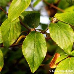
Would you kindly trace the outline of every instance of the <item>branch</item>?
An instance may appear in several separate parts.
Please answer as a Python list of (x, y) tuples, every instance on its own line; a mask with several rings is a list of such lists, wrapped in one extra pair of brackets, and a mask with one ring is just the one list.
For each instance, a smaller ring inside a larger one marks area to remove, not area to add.
[(1, 6), (0, 8), (7, 16), (8, 14)]
[(17, 45), (21, 40), (22, 39), (27, 37), (25, 35), (21, 35), (23, 36), (20, 36), (14, 45)]
[[(22, 39), (27, 37), (25, 35), (21, 35), (23, 36), (20, 36), (16, 42), (16, 43), (13, 44), (9, 47), (20, 46), (23, 44), (19, 44), (18, 46), (18, 44), (21, 40)], [(1, 45), (0, 43), (0, 47), (4, 47), (3, 42)]]
[(31, 9), (34, 11), (35, 11), (32, 5), (30, 4)]
[(20, 18), (19, 16), (19, 18), (20, 22), (22, 26), (23, 26), (29, 31), (31, 30), (27, 27), (25, 25)]
[(54, 8), (62, 12), (64, 12), (64, 10), (62, 10), (62, 9), (57, 7), (54, 5), (49, 3), (44, 0), (42, 1), (44, 2), (48, 5), (49, 5)]

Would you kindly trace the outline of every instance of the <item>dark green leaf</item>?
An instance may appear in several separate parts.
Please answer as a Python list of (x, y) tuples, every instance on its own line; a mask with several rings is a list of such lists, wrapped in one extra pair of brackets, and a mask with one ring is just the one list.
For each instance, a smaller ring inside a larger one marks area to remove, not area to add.
[(8, 12), (10, 12), (8, 14), (8, 18), (12, 21), (16, 19), (16, 18), (20, 16), (20, 15), (29, 5), (31, 1), (32, 0), (13, 0), (11, 4)]
[(68, 0), (60, 0), (59, 4), (58, 5), (59, 8), (64, 9), (68, 8), (70, 4), (70, 3), (66, 1)]
[(47, 30), (48, 26), (49, 25), (40, 23), (40, 25), (42, 29), (43, 30)]
[(40, 21), (40, 13), (35, 11), (25, 11), (27, 12), (23, 12), (21, 15), (22, 21), (27, 25), (32, 28), (35, 28), (39, 25)]
[(26, 38), (23, 43), (22, 50), (23, 54), (27, 61), (30, 67), (32, 73), (34, 73), (38, 68), (42, 62), (46, 55), (47, 49), (45, 39), (43, 35), (41, 33), (33, 31), (33, 32), (30, 33)]

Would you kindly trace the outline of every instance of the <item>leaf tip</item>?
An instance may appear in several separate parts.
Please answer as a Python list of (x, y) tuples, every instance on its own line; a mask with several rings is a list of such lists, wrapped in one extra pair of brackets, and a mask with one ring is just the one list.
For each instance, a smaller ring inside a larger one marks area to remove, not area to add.
[(37, 70), (32, 69), (31, 68), (31, 72), (33, 73)]

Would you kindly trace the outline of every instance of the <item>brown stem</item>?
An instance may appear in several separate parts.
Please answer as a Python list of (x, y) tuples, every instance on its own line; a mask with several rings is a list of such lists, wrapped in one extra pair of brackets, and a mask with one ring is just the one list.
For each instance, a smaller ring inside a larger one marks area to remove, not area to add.
[(8, 14), (1, 6), (0, 8), (7, 16)]
[(27, 37), (25, 35), (21, 35), (23, 36), (20, 36), (14, 45), (17, 45), (21, 40), (22, 39)]
[[(21, 36), (20, 36), (16, 42), (16, 43), (13, 44), (9, 47), (19, 46), (23, 44), (18, 45), (18, 44), (21, 40), (22, 39), (26, 37), (27, 36), (23, 35)], [(4, 47), (3, 43), (2, 45), (1, 43), (0, 47)]]
[(49, 3), (44, 0), (42, 1), (54, 8), (62, 12), (64, 12), (64, 10), (62, 10), (62, 9), (57, 7), (54, 5)]
[(21, 18), (19, 18), (20, 22), (21, 25), (25, 27), (29, 32), (31, 30), (27, 27), (25, 25), (22, 21)]
[[(19, 46), (23, 45), (21, 44), (17, 44), (19, 45), (12, 45), (9, 47)], [(3, 43), (1, 46), (0, 44), (0, 47), (4, 47)]]

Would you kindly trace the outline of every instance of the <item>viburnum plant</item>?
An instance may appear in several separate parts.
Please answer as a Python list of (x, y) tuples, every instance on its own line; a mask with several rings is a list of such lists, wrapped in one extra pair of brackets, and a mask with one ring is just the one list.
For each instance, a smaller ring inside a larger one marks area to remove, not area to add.
[[(46, 39), (52, 39), (55, 43), (56, 44), (60, 47), (59, 52), (55, 53), (56, 54), (52, 57), (51, 61), (48, 60), (46, 60), (50, 62), (49, 63), (50, 68), (56, 68), (55, 73), (53, 74), (74, 74), (74, 50), (72, 49), (74, 40), (74, 32), (72, 28), (73, 28), (74, 24), (74, 6), (71, 7), (66, 9), (63, 13), (56, 13), (54, 17), (52, 19), (48, 29), (49, 29), (50, 33), (47, 33), (46, 30), (36, 29), (35, 28), (39, 26), (40, 20), (40, 16), (39, 12), (33, 11), (24, 11), (30, 4), (31, 0), (13, 0), (9, 8), (7, 16), (9, 17), (4, 21), (0, 27), (0, 43), (4, 43), (2, 45), (2, 47), (0, 47), (0, 71), (1, 71), (4, 65), (4, 61), (3, 56), (5, 56), (7, 52), (8, 52), (10, 48), (20, 45), (21, 46), (22, 44), (22, 52), (30, 68), (32, 73), (33, 73), (38, 69), (45, 57), (47, 52), (47, 47), (45, 38)], [(46, 34), (47, 38), (43, 36), (45, 35), (42, 34)], [(24, 30), (21, 29), (24, 28)], [(43, 64), (45, 64), (44, 62)]]

